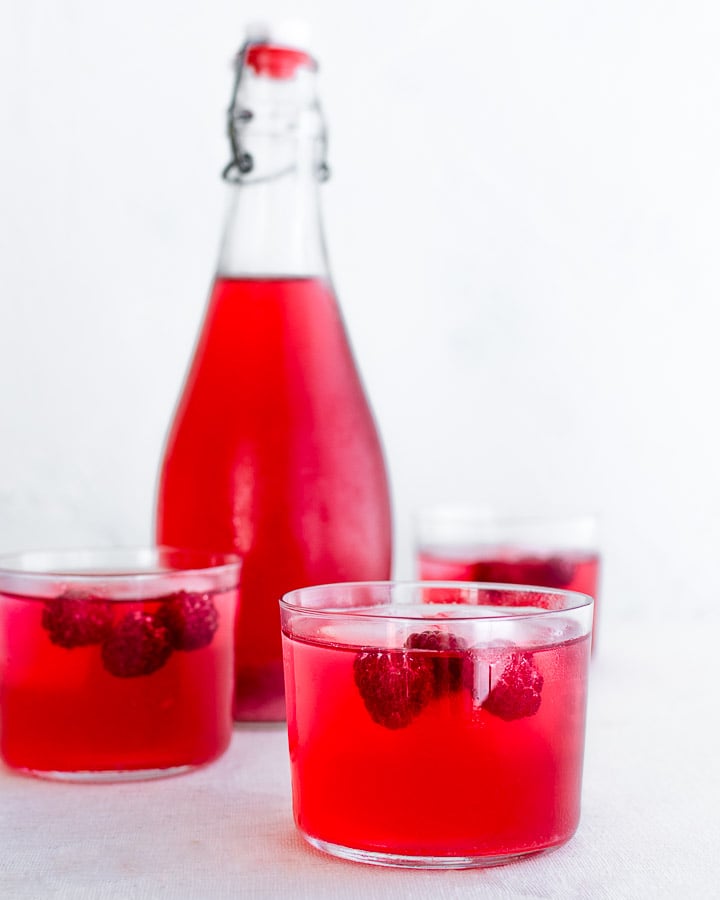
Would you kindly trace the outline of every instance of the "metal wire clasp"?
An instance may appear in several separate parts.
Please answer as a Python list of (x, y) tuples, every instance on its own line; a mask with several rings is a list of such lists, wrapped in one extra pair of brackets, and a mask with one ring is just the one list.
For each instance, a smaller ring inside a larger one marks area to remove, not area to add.
[(227, 111), (226, 126), (231, 148), (232, 158), (223, 170), (222, 175), (223, 179), (232, 183), (238, 183), (242, 181), (242, 176), (252, 171), (254, 163), (251, 155), (242, 148), (235, 126), (236, 120), (249, 121), (252, 117), (252, 111), (242, 108), (238, 110), (238, 95), (248, 50), (251, 45), (251, 41), (246, 41), (241, 48), (236, 57), (235, 72), (231, 101)]

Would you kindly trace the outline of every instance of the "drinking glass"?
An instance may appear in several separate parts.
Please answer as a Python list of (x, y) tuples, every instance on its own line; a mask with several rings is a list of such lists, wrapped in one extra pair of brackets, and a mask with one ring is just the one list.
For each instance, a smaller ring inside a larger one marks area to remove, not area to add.
[(579, 821), (592, 598), (572, 592), (448, 582), (367, 582), (310, 587), (286, 594), (281, 601), (281, 612), (294, 816), (299, 831), (316, 849), (359, 862), (424, 868), (453, 868), (498, 865), (562, 845), (573, 835)]
[(214, 760), (228, 747), (232, 729), (233, 633), (237, 602), (240, 561), (237, 557), (162, 547), (128, 549), (33, 552), (0, 557), (0, 756), (7, 766), (25, 773), (63, 780), (127, 780), (175, 774)]
[(454, 507), (432, 507), (420, 511), (415, 517), (415, 534), (417, 577), (424, 580), (459, 580), (531, 585), (582, 592), (594, 597), (593, 648), (597, 641), (600, 562), (596, 517), (592, 515), (501, 515), (485, 509)]

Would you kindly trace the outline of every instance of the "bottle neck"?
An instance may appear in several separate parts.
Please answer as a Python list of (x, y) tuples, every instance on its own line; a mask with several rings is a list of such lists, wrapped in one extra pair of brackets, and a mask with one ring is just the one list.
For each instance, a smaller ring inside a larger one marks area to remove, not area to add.
[(326, 137), (324, 122), (316, 95), (314, 67), (300, 65), (291, 72), (246, 64), (248, 47), (241, 51), (228, 121), (232, 158), (224, 173), (230, 189), (229, 207), (217, 271), (225, 277), (328, 277), (321, 216), (319, 186), (328, 173), (325, 161)]
[(218, 265), (219, 274), (230, 277), (247, 276), (327, 276), (327, 263), (323, 234), (318, 182), (314, 172), (312, 148), (291, 148), (268, 141), (247, 142), (247, 146), (257, 163), (253, 176), (229, 186), (229, 205)]

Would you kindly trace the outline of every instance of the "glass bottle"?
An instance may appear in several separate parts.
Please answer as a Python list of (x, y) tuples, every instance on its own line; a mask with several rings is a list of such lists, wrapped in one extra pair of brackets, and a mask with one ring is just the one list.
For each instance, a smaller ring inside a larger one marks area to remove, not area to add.
[(230, 185), (230, 205), (217, 271), (194, 354), (167, 439), (158, 482), (156, 533), (159, 543), (237, 553), (243, 556), (241, 604), (236, 626), (235, 719), (240, 720), (281, 720), (285, 715), (278, 599), (289, 590), (314, 584), (390, 578), (391, 522), (388, 482), (380, 441), (353, 357), (329, 275), (319, 207), (319, 184), (327, 178), (325, 125), (316, 93), (316, 61), (305, 51), (261, 40), (250, 41), (239, 52), (228, 126), (233, 158), (223, 174)]

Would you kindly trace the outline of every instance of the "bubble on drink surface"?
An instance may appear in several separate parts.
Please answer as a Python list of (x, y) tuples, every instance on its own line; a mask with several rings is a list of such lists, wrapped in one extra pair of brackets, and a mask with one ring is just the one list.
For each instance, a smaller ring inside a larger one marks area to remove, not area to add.
[(577, 620), (570, 616), (556, 616), (533, 622), (531, 627), (525, 629), (522, 642), (524, 646), (535, 649), (555, 646), (579, 638), (584, 634), (584, 630)]

